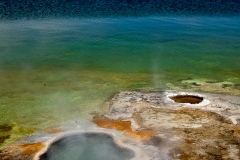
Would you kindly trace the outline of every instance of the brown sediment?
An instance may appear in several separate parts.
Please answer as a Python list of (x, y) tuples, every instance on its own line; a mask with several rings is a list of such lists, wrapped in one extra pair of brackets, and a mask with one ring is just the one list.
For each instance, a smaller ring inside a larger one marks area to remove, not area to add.
[(12, 130), (13, 126), (12, 125), (2, 124), (0, 126), (0, 132), (8, 132)]
[(232, 87), (234, 85), (230, 84), (222, 84), (221, 87), (223, 88)]
[[(237, 133), (239, 129), (239, 127), (226, 124), (219, 123), (215, 123), (213, 124), (208, 125), (210, 126), (205, 126), (201, 128), (197, 128), (193, 129), (193, 128), (178, 129), (178, 131), (182, 139), (185, 143), (176, 143), (175, 146), (179, 149), (180, 153), (176, 154), (172, 152), (169, 153), (170, 156), (174, 158), (186, 160), (184, 159), (235, 159), (231, 156), (233, 156), (238, 159), (240, 155), (239, 156), (240, 143), (239, 138), (239, 134)], [(180, 155), (177, 158), (176, 155)]]
[(187, 154), (183, 151), (182, 150), (181, 148), (177, 147), (174, 148), (169, 151), (169, 156), (175, 159), (187, 160), (193, 158)]
[(10, 136), (9, 132), (12, 130), (13, 126), (12, 125), (2, 124), (0, 126), (0, 145), (4, 143), (6, 140), (10, 138)]
[(4, 143), (5, 141), (6, 140), (10, 138), (10, 135), (5, 135), (7, 136), (0, 136), (0, 144)]
[(21, 146), (17, 147), (21, 149), (23, 154), (32, 155), (34, 155), (46, 146), (40, 142), (37, 143), (29, 144), (19, 145)]
[(177, 96), (173, 96), (169, 98), (171, 99), (178, 103), (186, 103), (197, 104), (203, 101), (203, 97), (201, 97), (193, 95), (175, 95)]
[(112, 120), (105, 117), (100, 117), (98, 118), (93, 120), (93, 122), (99, 126), (99, 127), (109, 129), (115, 129), (122, 132), (128, 137), (139, 140), (144, 141), (145, 141), (149, 140), (152, 136), (157, 134), (157, 132), (153, 130), (145, 130), (133, 131), (131, 127), (131, 122), (127, 121), (116, 120)]
[(43, 143), (39, 142), (38, 143), (26, 144), (15, 146), (11, 146), (7, 148), (2, 151), (0, 151), (0, 158), (6, 160), (11, 160), (15, 159), (19, 160), (34, 159), (32, 158), (46, 146)]
[(59, 133), (57, 132), (62, 132), (65, 130), (59, 127), (51, 127), (53, 128), (48, 128), (44, 130), (46, 132), (50, 134)]

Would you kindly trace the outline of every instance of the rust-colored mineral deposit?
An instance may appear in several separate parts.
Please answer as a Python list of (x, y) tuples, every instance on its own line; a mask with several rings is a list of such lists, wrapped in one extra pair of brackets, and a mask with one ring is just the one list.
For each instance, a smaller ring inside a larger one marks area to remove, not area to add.
[(50, 134), (59, 133), (57, 132), (62, 132), (65, 130), (59, 127), (51, 127), (53, 128), (48, 128), (45, 130), (44, 131)]
[(39, 142), (38, 143), (26, 144), (15, 146), (11, 146), (7, 148), (0, 152), (0, 159), (8, 160), (12, 160), (16, 159), (19, 160), (34, 159), (32, 158), (46, 146), (43, 143)]
[(131, 126), (131, 122), (127, 121), (116, 120), (112, 120), (104, 117), (100, 117), (100, 118), (95, 119), (92, 121), (100, 127), (108, 129), (115, 129), (122, 132), (128, 137), (136, 139), (143, 141), (145, 141), (149, 140), (151, 136), (155, 135), (157, 132), (153, 130), (140, 130), (136, 131), (132, 130)]

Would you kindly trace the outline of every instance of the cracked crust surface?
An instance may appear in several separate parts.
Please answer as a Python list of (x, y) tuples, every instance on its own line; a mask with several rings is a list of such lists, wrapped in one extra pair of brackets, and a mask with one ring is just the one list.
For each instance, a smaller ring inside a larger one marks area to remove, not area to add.
[[(240, 159), (240, 153), (240, 98), (236, 96), (223, 95), (219, 94), (202, 93), (164, 92), (152, 92), (146, 93), (135, 91), (124, 91), (115, 95), (109, 102), (109, 112), (104, 116), (114, 120), (130, 121), (133, 130), (151, 129), (157, 132), (157, 134), (151, 137), (147, 143), (167, 152), (174, 159)], [(205, 103), (199, 104), (177, 103), (170, 99), (169, 96), (180, 94), (199, 95), (204, 98)]]

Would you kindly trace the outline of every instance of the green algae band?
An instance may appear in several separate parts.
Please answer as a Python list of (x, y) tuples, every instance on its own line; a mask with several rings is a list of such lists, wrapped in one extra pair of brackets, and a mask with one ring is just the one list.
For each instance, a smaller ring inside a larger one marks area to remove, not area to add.
[(88, 133), (86, 134), (75, 135), (71, 136), (65, 137), (57, 141), (51, 145), (47, 152), (40, 156), (40, 160), (54, 160), (58, 159), (65, 160), (102, 160), (106, 159), (117, 160), (126, 160), (130, 159), (134, 157), (134, 152), (129, 149), (123, 148), (119, 146), (114, 142), (112, 137), (111, 136), (106, 134), (92, 133)]
[(175, 95), (177, 96), (173, 96), (169, 98), (171, 99), (178, 103), (186, 103), (197, 104), (202, 102), (203, 101), (203, 97), (192, 95)]

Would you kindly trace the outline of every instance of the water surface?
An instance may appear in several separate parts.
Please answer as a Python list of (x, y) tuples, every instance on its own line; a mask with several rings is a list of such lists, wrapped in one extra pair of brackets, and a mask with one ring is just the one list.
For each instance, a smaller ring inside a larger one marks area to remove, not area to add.
[(99, 111), (102, 103), (109, 98), (112, 94), (121, 90), (140, 88), (157, 88), (164, 90), (169, 87), (165, 84), (170, 84), (181, 87), (182, 80), (197, 79), (213, 82), (228, 82), (240, 87), (240, 17), (230, 17), (232, 18), (195, 16), (185, 17), (173, 17), (153, 16), (155, 17), (123, 18), (80, 18), (33, 20), (5, 20), (0, 22), (0, 126), (8, 126), (12, 129), (0, 133), (1, 147), (21, 137), (42, 129), (67, 122), (74, 122), (91, 118), (90, 113)]
[(47, 152), (40, 156), (40, 160), (53, 160), (57, 159), (66, 160), (72, 159), (70, 160), (94, 160), (98, 159), (119, 160), (128, 160), (134, 157), (134, 152), (129, 149), (118, 146), (113, 140), (111, 136), (105, 134), (101, 134), (87, 133), (89, 134), (76, 135), (65, 137), (59, 140), (51, 145)]

